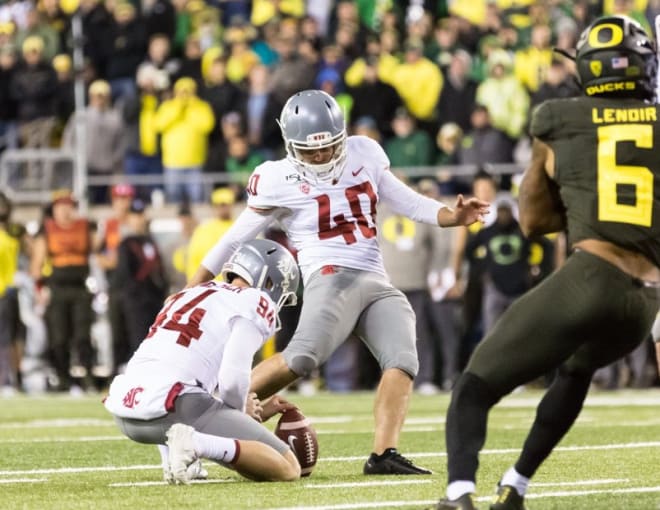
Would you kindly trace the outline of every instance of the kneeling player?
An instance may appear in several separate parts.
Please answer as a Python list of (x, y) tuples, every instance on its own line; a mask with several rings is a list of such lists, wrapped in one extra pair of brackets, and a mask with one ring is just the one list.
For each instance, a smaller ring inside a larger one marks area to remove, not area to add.
[[(147, 336), (127, 365), (126, 372), (113, 380), (105, 406), (114, 416), (123, 434), (137, 442), (161, 445), (167, 443), (169, 450), (160, 445), (161, 453), (165, 455), (166, 479), (172, 483), (188, 483), (195, 475), (194, 466), (198, 458), (206, 458), (227, 466), (252, 480), (288, 481), (300, 478), (300, 466), (290, 447), (257, 422), (291, 406), (276, 399), (267, 402), (263, 407), (248, 394), (253, 355), (275, 331), (280, 307), (295, 303), (295, 294), (299, 281), (299, 272), (293, 257), (280, 244), (265, 240), (253, 240), (243, 244), (222, 268), (226, 283), (210, 282), (181, 291), (170, 299), (158, 315)], [(217, 387), (218, 399), (211, 396)]]

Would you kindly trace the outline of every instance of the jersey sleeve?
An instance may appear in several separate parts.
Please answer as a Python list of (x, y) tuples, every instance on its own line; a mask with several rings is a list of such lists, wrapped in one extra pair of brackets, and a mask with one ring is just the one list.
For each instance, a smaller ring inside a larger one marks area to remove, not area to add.
[(375, 169), (376, 173), (375, 177), (377, 182), (385, 172), (389, 171), (390, 167), (390, 161), (387, 155), (381, 145), (372, 139), (365, 136), (351, 136), (348, 140), (348, 145), (347, 149), (353, 152), (357, 152), (360, 156), (360, 160), (368, 161)]
[(235, 316), (240, 316), (250, 321), (256, 326), (264, 341), (275, 333), (277, 317), (277, 312), (275, 304), (269, 296), (264, 292), (258, 289), (252, 288), (246, 288), (236, 295), (237, 301)]
[(246, 190), (248, 195), (247, 206), (257, 210), (267, 210), (279, 207), (281, 206), (280, 199), (282, 193), (278, 193), (278, 184), (280, 173), (276, 162), (265, 162), (255, 168), (249, 179)]
[(535, 137), (543, 141), (553, 138), (557, 123), (557, 112), (556, 103), (552, 101), (545, 101), (539, 105), (533, 110), (530, 125), (530, 134)]

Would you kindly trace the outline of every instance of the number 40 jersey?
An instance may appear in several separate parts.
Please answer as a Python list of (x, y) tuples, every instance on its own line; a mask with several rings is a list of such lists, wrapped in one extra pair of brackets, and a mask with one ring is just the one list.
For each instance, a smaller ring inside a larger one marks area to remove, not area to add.
[(555, 179), (559, 186), (562, 201), (566, 208), (569, 244), (588, 238), (604, 240), (643, 254), (660, 266), (660, 159), (657, 152), (660, 147), (660, 107), (638, 100), (579, 97), (546, 101), (533, 112), (530, 128), (530, 134), (552, 147), (555, 157)]
[(326, 265), (335, 265), (385, 274), (382, 258), (377, 239), (376, 218), (376, 205), (381, 199), (395, 211), (419, 221), (437, 224), (437, 213), (442, 204), (413, 192), (389, 171), (389, 159), (378, 143), (364, 136), (350, 136), (347, 140), (345, 169), (336, 183), (312, 183), (303, 179), (291, 162), (286, 159), (264, 163), (255, 169), (248, 184), (248, 206), (256, 210), (277, 210), (278, 217), (298, 252), (298, 259), (304, 281), (315, 271)]

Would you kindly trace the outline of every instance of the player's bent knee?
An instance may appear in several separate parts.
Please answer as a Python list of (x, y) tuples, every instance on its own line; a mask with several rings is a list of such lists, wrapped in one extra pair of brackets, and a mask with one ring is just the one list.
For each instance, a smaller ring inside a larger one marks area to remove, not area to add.
[(301, 468), (298, 460), (295, 455), (292, 451), (288, 451), (283, 454), (283, 456), (286, 462), (286, 467), (284, 470), (282, 481), (294, 481), (300, 479), (301, 475)]
[(300, 377), (305, 377), (311, 374), (313, 370), (317, 367), (317, 363), (315, 359), (309, 356), (303, 355), (297, 355), (292, 358), (288, 364), (290, 370)]
[(416, 354), (404, 352), (406, 353), (400, 353), (395, 357), (389, 360), (385, 360), (380, 367), (383, 371), (394, 368), (398, 369), (407, 374), (412, 379), (416, 378), (419, 368), (419, 362)]

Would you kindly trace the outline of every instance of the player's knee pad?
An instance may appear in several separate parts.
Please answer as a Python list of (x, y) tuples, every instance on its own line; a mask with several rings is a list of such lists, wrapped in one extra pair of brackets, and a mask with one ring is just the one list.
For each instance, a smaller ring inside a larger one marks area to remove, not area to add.
[(317, 363), (315, 359), (307, 355), (297, 354), (288, 361), (288, 366), (290, 370), (300, 377), (305, 377), (311, 374), (313, 370), (317, 367)]

